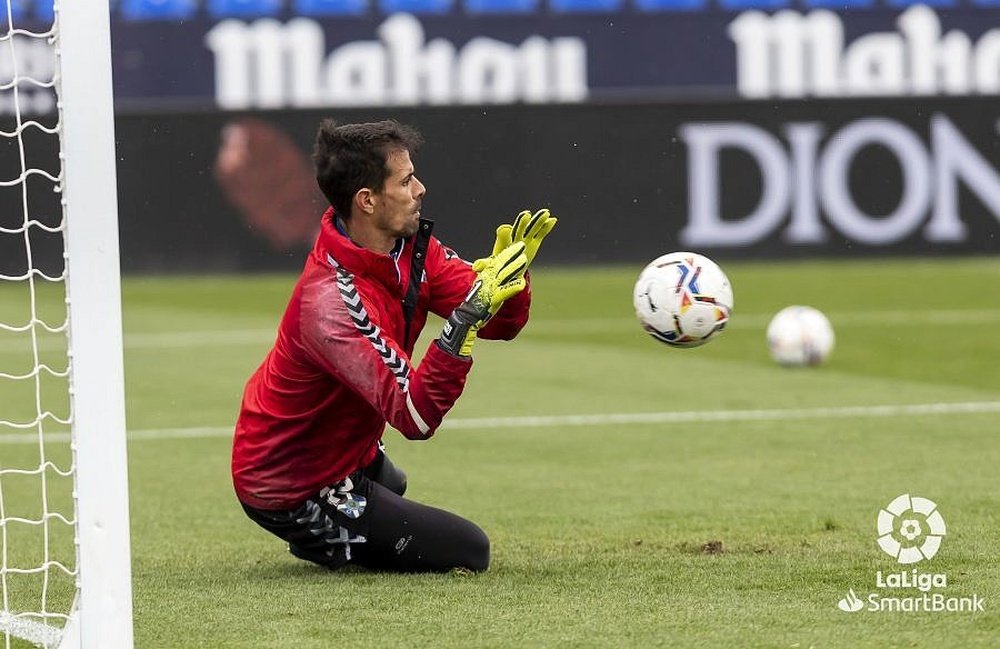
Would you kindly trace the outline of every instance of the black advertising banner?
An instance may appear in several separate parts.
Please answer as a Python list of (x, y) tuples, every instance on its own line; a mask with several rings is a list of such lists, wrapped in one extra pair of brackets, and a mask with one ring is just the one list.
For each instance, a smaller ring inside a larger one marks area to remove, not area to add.
[[(392, 117), (419, 127), (428, 142), (415, 156), (418, 177), (429, 187), (422, 212), (437, 222), (436, 234), (469, 259), (490, 251), (495, 226), (522, 209), (549, 205), (560, 218), (560, 234), (547, 243), (546, 262), (592, 264), (620, 262), (640, 263), (670, 250), (696, 250), (721, 258), (984, 253), (1000, 252), (1000, 108), (993, 100), (965, 98), (920, 101), (859, 100), (674, 104), (416, 108), (388, 111), (302, 111), (121, 116), (118, 120), (120, 221), (124, 269), (131, 271), (230, 271), (299, 268), (325, 204), (313, 183), (309, 152), (318, 121), (327, 115), (346, 122)], [(0, 258), (14, 260), (17, 244), (6, 241)], [(4, 197), (3, 213), (16, 215), (20, 208)]]
[(25, 277), (30, 268), (50, 278), (56, 278), (62, 275), (63, 231), (63, 220), (59, 194), (56, 190), (60, 185), (59, 138), (52, 133), (58, 123), (55, 115), (49, 115), (34, 121), (19, 125), (11, 119), (0, 119), (0, 196), (0, 279)]

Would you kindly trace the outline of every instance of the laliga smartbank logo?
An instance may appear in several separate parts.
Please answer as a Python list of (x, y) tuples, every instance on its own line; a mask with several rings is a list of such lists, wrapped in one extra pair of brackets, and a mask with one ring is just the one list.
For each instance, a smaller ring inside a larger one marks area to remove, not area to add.
[(901, 564), (910, 564), (931, 558), (937, 554), (946, 531), (946, 525), (934, 502), (925, 498), (903, 494), (895, 499), (879, 512), (877, 520), (878, 544), (883, 551), (894, 558)]
[[(890, 571), (877, 570), (875, 577), (875, 586), (878, 590), (860, 598), (852, 588), (838, 603), (838, 609), (852, 613), (864, 610), (876, 612), (984, 612), (984, 599), (975, 594), (970, 597), (948, 596), (944, 591), (948, 586), (947, 574), (927, 571), (912, 568), (908, 570)], [(894, 499), (883, 509), (879, 511), (877, 519), (877, 545), (899, 564), (908, 565), (931, 559), (937, 554), (948, 529), (935, 502), (922, 497), (903, 494)], [(915, 589), (920, 594), (907, 594)]]

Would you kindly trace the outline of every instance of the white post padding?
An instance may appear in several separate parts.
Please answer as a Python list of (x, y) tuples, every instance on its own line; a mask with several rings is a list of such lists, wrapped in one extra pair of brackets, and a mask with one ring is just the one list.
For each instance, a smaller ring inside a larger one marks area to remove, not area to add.
[(71, 396), (76, 473), (78, 561), (77, 627), (63, 639), (83, 649), (115, 649), (133, 647), (130, 547), (119, 258), (109, 4), (107, 0), (56, 0), (58, 28), (64, 214), (70, 326)]

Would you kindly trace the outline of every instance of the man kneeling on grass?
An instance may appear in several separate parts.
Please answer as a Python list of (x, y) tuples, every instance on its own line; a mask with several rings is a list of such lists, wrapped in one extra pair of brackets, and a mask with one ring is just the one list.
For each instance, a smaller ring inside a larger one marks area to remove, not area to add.
[[(274, 346), (246, 386), (234, 437), (232, 468), (235, 491), (247, 515), (260, 526), (288, 542), (292, 555), (334, 569), (351, 562), (373, 569), (407, 572), (487, 569), (489, 562), (489, 540), (479, 526), (454, 514), (404, 498), (407, 477), (384, 455), (381, 438), (387, 422), (410, 439), (429, 439), (462, 392), (472, 364), (471, 352), (475, 338), (513, 339), (527, 322), (530, 300), (527, 268), (556, 220), (547, 210), (520, 213), (514, 223), (499, 226), (492, 255), (470, 265), (431, 235), (432, 222), (419, 216), (426, 187), (415, 177), (411, 154), (422, 141), (416, 130), (393, 121), (340, 125), (325, 119), (317, 135), (314, 156), (318, 184), (332, 206), (322, 217), (321, 231), (284, 313)], [(409, 359), (429, 311), (447, 319), (440, 337), (431, 343), (418, 368)]]

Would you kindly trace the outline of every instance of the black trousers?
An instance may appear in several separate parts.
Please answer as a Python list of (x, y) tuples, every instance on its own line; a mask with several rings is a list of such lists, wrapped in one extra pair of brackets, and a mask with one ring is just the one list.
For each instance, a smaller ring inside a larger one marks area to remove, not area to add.
[(479, 572), (487, 569), (489, 562), (489, 541), (485, 533), (475, 524), (452, 513), (403, 498), (406, 487), (405, 474), (394, 466), (380, 450), (372, 464), (341, 482), (323, 490), (292, 511), (261, 510), (243, 504), (244, 511), (258, 525), (288, 542), (290, 552), (297, 557), (334, 569), (352, 563), (376, 570), (399, 572), (444, 572), (457, 568)]

